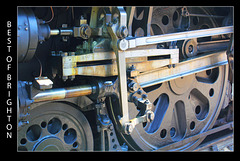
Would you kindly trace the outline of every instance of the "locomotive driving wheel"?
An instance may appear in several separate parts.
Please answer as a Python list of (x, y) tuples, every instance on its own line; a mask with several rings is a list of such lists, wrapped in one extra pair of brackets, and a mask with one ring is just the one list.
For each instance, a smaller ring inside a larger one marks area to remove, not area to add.
[(18, 134), (18, 150), (21, 151), (93, 151), (93, 138), (91, 128), (85, 116), (81, 112), (71, 105), (65, 103), (59, 102), (49, 103), (43, 104), (31, 110), (30, 110), (28, 118), (29, 124), (21, 128)]
[[(147, 93), (149, 101), (153, 103), (152, 111), (154, 112), (155, 116), (154, 120), (150, 123), (144, 123), (136, 125), (132, 133), (129, 135), (119, 133), (120, 138), (129, 145), (132, 150), (142, 150), (146, 151), (160, 149), (164, 151), (187, 150), (192, 150), (202, 142), (205, 137), (200, 138), (196, 140), (187, 143), (183, 143), (178, 147), (166, 146), (172, 143), (177, 142), (189, 137), (206, 131), (212, 128), (217, 118), (222, 107), (227, 80), (228, 70), (228, 66), (225, 65), (190, 75), (182, 77), (169, 81), (165, 82), (149, 87), (142, 89)], [(139, 112), (133, 103), (129, 103), (129, 115), (130, 119), (135, 118)], [(113, 109), (118, 108), (118, 101), (114, 98), (109, 98), (109, 106)], [(117, 120), (117, 115), (112, 113), (115, 121)]]
[[(167, 146), (173, 143), (177, 142), (206, 131), (212, 128), (218, 116), (223, 104), (228, 74), (228, 66), (226, 65), (210, 69), (200, 72), (168, 81), (149, 87), (143, 89), (147, 94), (148, 98), (153, 105), (152, 110), (155, 115), (154, 120), (150, 123), (144, 123), (136, 125), (133, 131), (130, 135), (119, 133), (119, 137), (122, 141), (127, 143), (132, 150), (137, 150), (150, 151), (159, 149), (165, 151), (174, 151), (191, 150), (198, 146), (204, 139), (205, 137), (200, 138), (184, 144), (184, 142), (177, 146)], [(151, 35), (163, 34), (175, 32), (179, 31), (180, 12), (180, 8), (169, 7), (169, 9), (165, 7), (158, 7), (153, 8), (151, 29)], [(190, 19), (188, 30), (216, 27), (213, 20), (211, 18), (201, 17), (191, 17)], [(108, 99), (108, 105), (111, 110), (112, 119), (117, 125), (118, 115), (119, 115), (117, 110), (119, 105), (117, 99), (113, 97)], [(135, 118), (139, 112), (133, 103), (128, 103), (129, 115), (129, 119)], [(206, 9), (192, 7), (194, 8), (189, 8), (189, 11), (194, 11), (200, 14), (207, 14)], [(137, 28), (133, 29), (133, 35), (138, 36), (144, 35), (144, 33), (138, 35), (140, 29)]]

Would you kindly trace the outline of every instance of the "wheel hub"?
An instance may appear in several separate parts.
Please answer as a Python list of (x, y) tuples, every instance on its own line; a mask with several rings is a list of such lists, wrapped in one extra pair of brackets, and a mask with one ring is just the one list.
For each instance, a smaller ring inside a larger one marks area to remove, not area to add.
[(60, 139), (56, 137), (50, 137), (52, 136), (48, 137), (47, 137), (40, 140), (39, 143), (36, 144), (36, 146), (33, 151), (60, 151), (64, 150), (64, 144)]
[(192, 84), (194, 77), (194, 75), (190, 75), (188, 76), (182, 77), (172, 80), (169, 82), (171, 90), (176, 94), (180, 95), (181, 94), (185, 93), (189, 88)]

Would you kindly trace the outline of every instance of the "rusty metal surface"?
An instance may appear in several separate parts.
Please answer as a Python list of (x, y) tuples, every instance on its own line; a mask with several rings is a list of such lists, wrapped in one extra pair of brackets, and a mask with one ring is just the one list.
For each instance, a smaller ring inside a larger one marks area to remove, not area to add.
[[(98, 76), (104, 77), (109, 76), (114, 76), (118, 75), (117, 69), (116, 58), (115, 54), (112, 52), (95, 52), (97, 53), (92, 53), (80, 55), (72, 56), (62, 56), (62, 66), (63, 76), (81, 75)], [(126, 59), (126, 67), (128, 68), (134, 65), (139, 72), (150, 71), (157, 68), (165, 66), (171, 64), (175, 64), (179, 62), (178, 49), (146, 49), (144, 50), (129, 50), (124, 52)], [(160, 58), (156, 60), (147, 61), (149, 56), (150, 58), (155, 56), (167, 56), (170, 58), (163, 58), (165, 59)], [(81, 63), (85, 63), (85, 65), (81, 67)]]

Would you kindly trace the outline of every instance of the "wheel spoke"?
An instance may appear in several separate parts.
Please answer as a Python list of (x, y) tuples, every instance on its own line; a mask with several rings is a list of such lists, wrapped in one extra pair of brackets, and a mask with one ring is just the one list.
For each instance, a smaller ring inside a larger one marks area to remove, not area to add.
[[(217, 104), (217, 99), (221, 96), (221, 92), (224, 74), (220, 69), (217, 68), (210, 71), (205, 71), (195, 74), (184, 77), (179, 78), (172, 81), (162, 83), (159, 87), (153, 88), (156, 90), (151, 90), (147, 93), (149, 98), (153, 104), (153, 110), (155, 114), (155, 117), (152, 123), (148, 123), (144, 128), (147, 133), (150, 134), (149, 137), (154, 136), (154, 138), (159, 137), (159, 138), (152, 142), (148, 137), (148, 142), (155, 146), (163, 146), (168, 144), (172, 142), (175, 142), (187, 137), (197, 134), (208, 127), (209, 120), (216, 118), (215, 113), (219, 107)], [(155, 143), (158, 141), (160, 143)]]

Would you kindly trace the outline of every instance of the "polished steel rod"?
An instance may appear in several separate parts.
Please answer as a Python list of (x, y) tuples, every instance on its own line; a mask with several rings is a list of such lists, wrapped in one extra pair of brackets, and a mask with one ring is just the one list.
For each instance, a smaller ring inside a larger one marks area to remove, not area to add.
[(56, 100), (68, 98), (83, 96), (89, 95), (93, 93), (95, 93), (94, 92), (96, 88), (95, 86), (87, 85), (79, 85), (81, 86), (70, 87), (62, 88), (58, 88), (54, 89), (46, 90), (37, 94), (33, 97), (34, 102), (41, 102), (45, 101)]
[(233, 26), (227, 26), (225, 27), (219, 27), (215, 28), (205, 29), (196, 30), (188, 31), (173, 33), (158, 35), (146, 37), (141, 37), (132, 39), (128, 39), (128, 48), (134, 48), (138, 46), (148, 45), (166, 42), (176, 41), (181, 40), (197, 38), (206, 37), (210, 36), (226, 34), (233, 33)]

